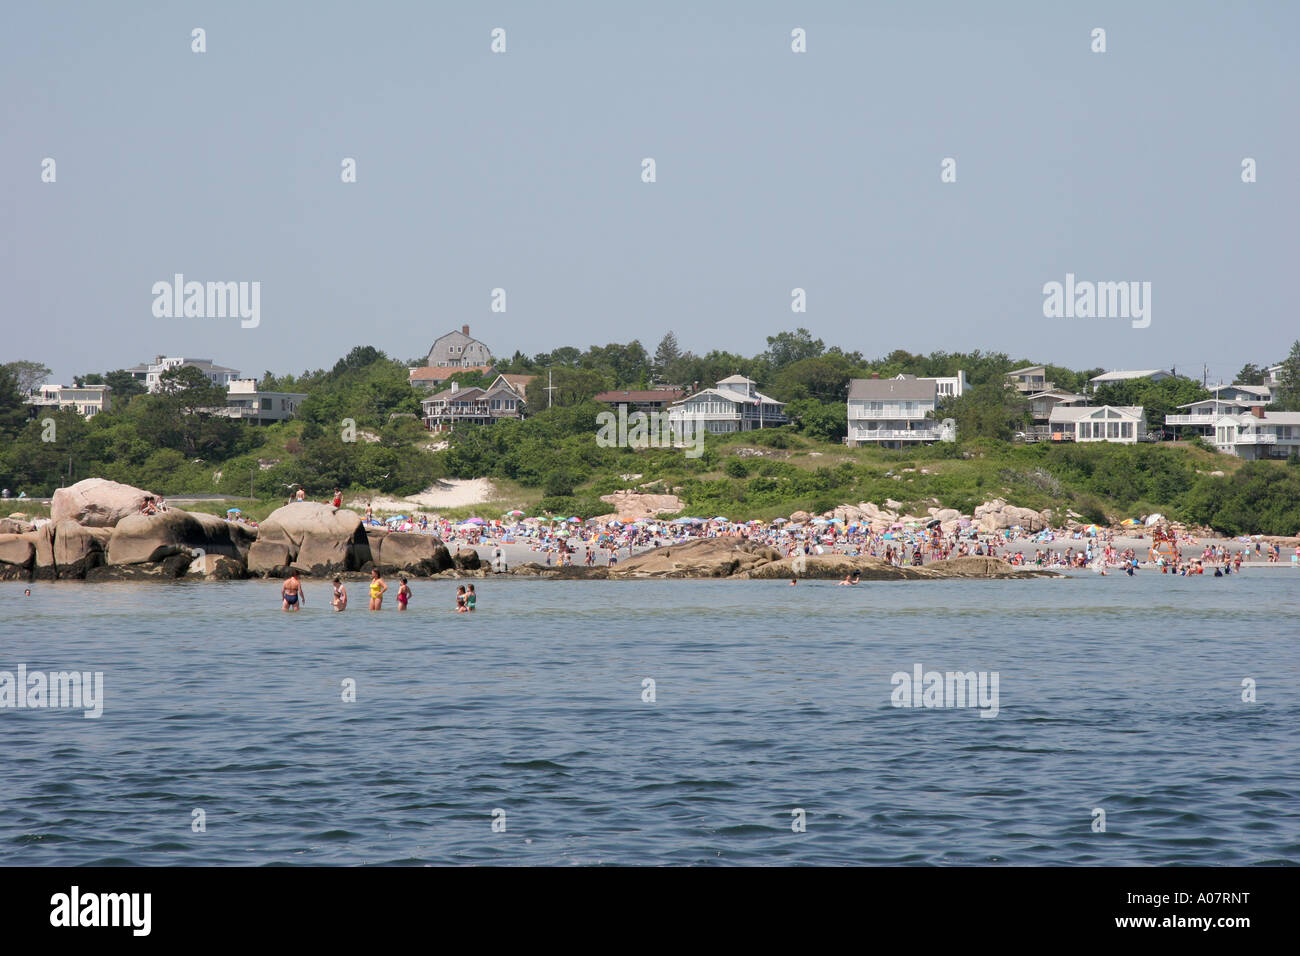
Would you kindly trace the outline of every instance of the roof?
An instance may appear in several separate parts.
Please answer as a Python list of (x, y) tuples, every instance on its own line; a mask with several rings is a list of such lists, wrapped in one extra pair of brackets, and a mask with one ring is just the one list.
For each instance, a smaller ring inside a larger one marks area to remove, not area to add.
[(1254, 424), (1258, 423), (1273, 425), (1300, 425), (1300, 412), (1288, 412), (1266, 411), (1263, 418), (1247, 413), (1221, 416), (1215, 423), (1228, 419), (1240, 424)]
[(1070, 392), (1063, 389), (1054, 388), (1026, 396), (1025, 400), (1031, 401), (1037, 399), (1047, 397), (1055, 397), (1060, 399), (1064, 402), (1069, 402), (1086, 400), (1086, 396)]
[(409, 377), (412, 382), (422, 381), (435, 382), (444, 381), (457, 374), (461, 373), (478, 372), (491, 375), (495, 370), (494, 366), (427, 366), (410, 369)]
[(593, 397), (595, 401), (610, 403), (628, 402), (633, 403), (666, 402), (674, 402), (683, 396), (685, 390), (677, 389), (670, 390), (662, 389), (654, 390), (613, 390), (602, 392)]
[(1172, 378), (1172, 373), (1167, 370), (1159, 369), (1147, 369), (1145, 370), (1119, 370), (1109, 371), (1093, 377), (1089, 381), (1094, 383), (1103, 382), (1128, 380), (1149, 377), (1159, 374)]
[(1043, 371), (1045, 374), (1045, 366), (1041, 365), (1034, 365), (1010, 371), (1006, 373), (1009, 376), (1013, 376), (1029, 372), (1038, 371)]
[(1050, 422), (1076, 422), (1085, 418), (1093, 417), (1097, 412), (1108, 409), (1121, 413), (1123, 417), (1141, 420), (1144, 416), (1144, 408), (1140, 406), (1066, 406), (1058, 405), (1052, 409), (1049, 419)]
[(522, 394), (526, 389), (529, 382), (537, 376), (529, 374), (507, 373), (501, 373), (498, 377), (508, 382), (511, 386)]
[(757, 383), (741, 374), (737, 374), (726, 378), (719, 380), (718, 385), (735, 384), (747, 384), (752, 385)]
[(471, 400), (488, 394), (483, 388), (473, 386), (456, 389), (449, 388), (423, 399), (422, 402), (433, 402), (443, 400), (448, 400), (453, 398), (458, 401)]
[(704, 389), (679, 399), (672, 404), (681, 405), (699, 398), (709, 396), (715, 396), (734, 403), (745, 405), (753, 405), (757, 397), (763, 404), (783, 406), (786, 404), (755, 390), (752, 395), (747, 395), (727, 389), (717, 388)]
[(848, 399), (852, 401), (865, 400), (884, 400), (888, 399), (908, 401), (934, 401), (937, 394), (937, 386), (933, 380), (923, 379), (851, 379), (849, 386)]
[(1270, 386), (1264, 385), (1220, 384), (1210, 389), (1211, 392), (1216, 393), (1230, 389), (1252, 394), (1265, 398), (1271, 397), (1272, 391)]

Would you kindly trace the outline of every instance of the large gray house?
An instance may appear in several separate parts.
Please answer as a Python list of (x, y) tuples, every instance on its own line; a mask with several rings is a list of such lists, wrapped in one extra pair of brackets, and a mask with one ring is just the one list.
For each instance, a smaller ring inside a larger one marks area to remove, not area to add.
[(489, 348), (482, 342), (471, 337), (469, 333), (469, 325), (464, 325), (461, 330), (447, 333), (435, 340), (428, 354), (427, 367), (454, 367), (487, 366), (491, 364), (491, 354)]

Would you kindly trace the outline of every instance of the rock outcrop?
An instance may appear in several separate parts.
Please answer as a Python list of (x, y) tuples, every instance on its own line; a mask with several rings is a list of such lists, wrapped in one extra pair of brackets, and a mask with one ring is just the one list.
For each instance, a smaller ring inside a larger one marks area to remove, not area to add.
[(63, 519), (54, 526), (53, 537), (53, 554), (56, 573), (59, 579), (83, 579), (90, 569), (107, 563), (104, 555), (114, 529), (101, 527), (86, 527), (70, 519)]
[[(224, 555), (244, 561), (254, 540), (255, 531), (242, 524), (228, 521), (212, 515), (172, 509), (157, 515), (133, 515), (122, 518), (113, 528), (107, 544), (105, 563), (109, 565), (131, 565), (156, 563), (177, 555), (185, 555), (193, 559), (201, 553)], [(56, 525), (56, 540), (64, 524)]]
[(360, 518), (355, 512), (316, 502), (295, 502), (277, 509), (261, 523), (257, 537), (248, 554), (249, 573), (283, 577), (289, 565), (301, 572), (320, 577), (356, 570), (372, 558), (370, 544)]
[(735, 537), (724, 536), (671, 545), (645, 552), (607, 570), (610, 578), (633, 578), (730, 577), (763, 564), (779, 560), (782, 556), (777, 549)]
[(56, 489), (51, 502), (51, 519), (55, 524), (68, 518), (86, 527), (112, 527), (129, 515), (139, 515), (146, 500), (157, 496), (138, 488), (100, 478), (87, 478), (68, 487)]
[(639, 492), (632, 490), (621, 490), (609, 495), (601, 496), (600, 500), (613, 505), (614, 510), (611, 514), (602, 516), (602, 520), (616, 520), (624, 522), (653, 518), (663, 514), (674, 514), (680, 512), (683, 506), (679, 498), (672, 494), (652, 494)]

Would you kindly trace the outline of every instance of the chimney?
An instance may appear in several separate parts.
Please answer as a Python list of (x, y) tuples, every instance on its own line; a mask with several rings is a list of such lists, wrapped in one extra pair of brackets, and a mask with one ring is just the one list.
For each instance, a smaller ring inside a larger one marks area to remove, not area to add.
[(459, 385), (458, 381), (452, 381), (450, 387), (451, 392), (454, 393), (458, 391)]
[(1265, 417), (1264, 405), (1253, 405), (1251, 408), (1251, 414), (1256, 417), (1262, 419)]
[(468, 324), (462, 325), (462, 333), (467, 336), (469, 336), (469, 330), (470, 328)]
[(875, 380), (879, 380), (880, 376), (878, 372), (872, 372), (871, 375), (871, 379)]

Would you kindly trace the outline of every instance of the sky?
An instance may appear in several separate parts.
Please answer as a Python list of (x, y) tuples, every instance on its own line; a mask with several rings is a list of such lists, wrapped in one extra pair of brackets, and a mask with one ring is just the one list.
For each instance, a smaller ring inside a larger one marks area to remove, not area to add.
[[(465, 324), (499, 356), (638, 339), (650, 350), (672, 329), (684, 349), (760, 353), (773, 333), (796, 328), (863, 355), (978, 349), (1078, 368), (1165, 368), (1226, 381), (1246, 362), (1280, 362), (1300, 332), (1294, 299), (1300, 159), (1300, 3), (783, 2), (307, 3), (224, 1), (12, 4), (0, 40), (0, 361), (40, 360), (58, 383), (172, 354), (210, 358), (252, 376), (328, 367), (355, 345), (372, 345), (403, 361), (426, 353), (436, 336)], [(1079, 280), (1151, 282), (1149, 327), (1120, 318), (1045, 318), (1043, 286), (1072, 274)], [(260, 282), (257, 327), (226, 317), (156, 317), (152, 288), (180, 272), (187, 281)], [(1257, 182), (1242, 182), (1243, 159), (1255, 159)], [(940, 181), (944, 159), (956, 160), (956, 182)], [(806, 30), (806, 53), (791, 51), (794, 29)], [(343, 159), (356, 160), (356, 182), (342, 182)], [(806, 312), (791, 312), (794, 288), (805, 290)], [(505, 53), (491, 51), (493, 29), (505, 30)], [(205, 30), (206, 52), (192, 52), (194, 28)], [(492, 311), (493, 289), (505, 289), (505, 311)], [(1106, 52), (1093, 52), (1095, 28), (1105, 29)], [(655, 160), (655, 182), (643, 182), (643, 159)]]

